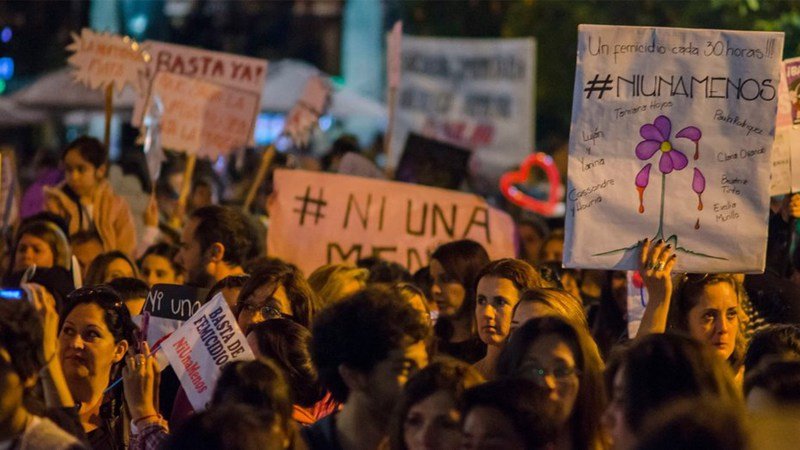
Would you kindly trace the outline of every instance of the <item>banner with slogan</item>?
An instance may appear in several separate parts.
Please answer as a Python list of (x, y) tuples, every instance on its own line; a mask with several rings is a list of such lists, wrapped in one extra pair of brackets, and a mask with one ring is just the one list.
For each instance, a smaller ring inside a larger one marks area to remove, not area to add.
[(105, 33), (98, 33), (88, 28), (83, 28), (80, 35), (71, 32), (72, 42), (67, 46), (67, 50), (74, 53), (68, 58), (68, 63), (74, 68), (73, 75), (75, 79), (91, 89), (97, 89), (112, 85), (117, 92), (121, 92), (127, 84), (141, 94), (143, 88), (143, 84), (147, 78), (147, 63), (149, 56), (137, 42), (127, 36)]
[(208, 289), (194, 287), (186, 285), (156, 284), (151, 287), (142, 310), (143, 314), (149, 314), (146, 339), (152, 349), (162, 338), (176, 330), (200, 308), (208, 293)]
[(505, 213), (491, 207), (481, 198), (475, 195), (410, 184), (334, 174), (293, 170), (276, 170), (274, 177), (275, 191), (268, 204), (270, 223), (268, 235), (268, 254), (293, 263), (309, 274), (322, 265), (343, 262), (355, 263), (359, 258), (376, 257), (401, 264), (412, 272), (428, 265), (429, 255), (440, 244), (459, 239), (471, 239), (483, 244), (492, 259), (515, 256), (513, 220)]
[[(224, 122), (208, 122), (204, 123), (215, 128), (211, 131), (219, 132), (233, 126), (236, 130), (225, 130), (226, 134), (241, 134), (241, 140), (248, 145), (253, 145), (253, 134), (267, 71), (267, 61), (260, 59), (155, 41), (145, 41), (142, 45), (149, 55), (147, 88), (144, 94), (137, 98), (132, 119), (133, 126), (140, 127), (144, 124), (144, 118), (156, 93), (163, 94), (170, 83), (183, 78), (165, 76), (161, 74), (172, 74), (220, 86), (216, 97), (212, 97), (214, 105), (211, 109), (221, 106), (225, 108), (226, 119), (233, 119), (233, 110), (239, 110), (235, 121)], [(194, 92), (188, 84), (184, 83), (184, 91), (188, 93)], [(163, 129), (165, 140), (169, 133)], [(171, 147), (164, 141), (165, 148)], [(168, 119), (165, 110), (164, 121)], [(194, 89), (201, 90), (195, 84)], [(191, 99), (184, 100), (191, 104)]]
[[(401, 76), (396, 109), (396, 123), (391, 148), (402, 149), (409, 132), (413, 132), (475, 150), (477, 158), (476, 168), (486, 165), (503, 169), (517, 164), (533, 150), (534, 138), (535, 39), (452, 39), (402, 36)], [(391, 161), (389, 166), (396, 167), (397, 161)]]
[(789, 109), (791, 117), (791, 127), (785, 130), (788, 137), (791, 159), (798, 170), (792, 170), (791, 192), (800, 192), (800, 156), (800, 57), (784, 60), (784, 72), (788, 93), (788, 97)]
[(676, 272), (762, 272), (765, 264), (770, 175), (770, 151), (773, 143), (784, 33), (639, 27), (580, 25), (569, 149), (566, 230), (564, 266), (631, 271), (638, 266), (639, 241), (645, 238), (666, 240), (677, 253)]
[(180, 75), (165, 72), (157, 74), (151, 88), (151, 96), (158, 96), (163, 106), (160, 128), (161, 146), (172, 150), (214, 158), (220, 155), (224, 155), (235, 149), (247, 146), (253, 130), (251, 126), (252, 112), (259, 109), (259, 99), (249, 94), (215, 84)]
[(202, 411), (210, 400), (222, 367), (229, 362), (256, 359), (222, 294), (218, 293), (177, 330), (165, 340), (161, 347), (179, 379), (194, 410)]
[[(796, 191), (800, 185), (800, 180), (795, 181), (792, 175), (792, 159), (798, 167), (794, 178), (800, 178), (800, 155), (793, 154), (791, 144), (792, 122), (792, 111), (785, 71), (782, 69), (778, 92), (778, 103), (775, 126), (775, 137), (771, 154), (770, 196), (781, 195)], [(800, 146), (795, 146), (798, 151)], [(781, 65), (785, 70), (785, 64)]]

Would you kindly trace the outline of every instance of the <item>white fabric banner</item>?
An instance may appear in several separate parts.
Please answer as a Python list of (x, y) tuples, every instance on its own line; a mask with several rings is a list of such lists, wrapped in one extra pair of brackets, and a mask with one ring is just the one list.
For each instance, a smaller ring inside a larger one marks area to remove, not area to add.
[(179, 379), (195, 411), (203, 410), (211, 398), (222, 367), (229, 362), (243, 360), (254, 360), (255, 356), (249, 346), (222, 294), (218, 293), (178, 329), (164, 341), (161, 347)]
[(770, 177), (770, 152), (774, 137), (783, 33), (636, 27), (580, 25), (569, 153), (566, 230), (564, 266), (631, 271), (637, 267), (640, 239), (667, 240), (677, 252), (676, 272), (763, 272), (765, 260)]
[(409, 131), (476, 151), (477, 160), (471, 168), (480, 170), (481, 164), (502, 168), (518, 165), (533, 150), (534, 128), (535, 39), (467, 39), (427, 38), (402, 36), (402, 68), (396, 108), (396, 122), (392, 145), (394, 161), (390, 161), (390, 167), (396, 167)]
[(489, 206), (482, 198), (475, 195), (418, 185), (335, 174), (292, 170), (276, 170), (274, 178), (275, 192), (268, 204), (270, 223), (268, 235), (268, 254), (299, 266), (307, 275), (322, 265), (343, 262), (355, 263), (358, 259), (372, 256), (399, 263), (412, 272), (428, 265), (429, 255), (440, 244), (459, 239), (473, 239), (484, 246), (492, 259), (514, 257), (514, 227), (512, 219), (505, 213)]

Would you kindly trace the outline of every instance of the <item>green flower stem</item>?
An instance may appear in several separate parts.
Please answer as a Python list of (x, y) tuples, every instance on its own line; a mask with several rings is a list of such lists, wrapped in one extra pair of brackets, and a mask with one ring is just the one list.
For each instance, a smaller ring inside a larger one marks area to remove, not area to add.
[(659, 238), (663, 240), (664, 239), (663, 230), (664, 215), (665, 195), (665, 191), (666, 175), (662, 172), (662, 186), (661, 199), (660, 214), (659, 225), (658, 230), (655, 237), (654, 236), (654, 241)]

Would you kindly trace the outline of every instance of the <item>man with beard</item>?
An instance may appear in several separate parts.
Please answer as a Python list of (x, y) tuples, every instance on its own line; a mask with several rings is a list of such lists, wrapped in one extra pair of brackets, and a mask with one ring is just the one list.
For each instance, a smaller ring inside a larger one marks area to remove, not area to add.
[(253, 235), (254, 231), (248, 218), (236, 209), (214, 205), (195, 210), (186, 224), (181, 234), (180, 249), (175, 258), (176, 262), (186, 269), (187, 284), (199, 287), (210, 288), (217, 282), (229, 276), (245, 274), (242, 266), (245, 261), (254, 256), (254, 245), (257, 241)]
[(405, 384), (414, 373), (427, 365), (428, 357), (425, 341), (431, 331), (429, 325), (423, 321), (419, 313), (395, 292), (381, 287), (371, 287), (359, 292), (323, 310), (315, 320), (312, 332), (312, 358), (319, 371), (320, 379), (336, 401), (343, 403), (343, 409), (302, 430), (304, 438), (312, 450), (323, 449), (341, 450), (375, 449), (386, 440), (391, 414)]

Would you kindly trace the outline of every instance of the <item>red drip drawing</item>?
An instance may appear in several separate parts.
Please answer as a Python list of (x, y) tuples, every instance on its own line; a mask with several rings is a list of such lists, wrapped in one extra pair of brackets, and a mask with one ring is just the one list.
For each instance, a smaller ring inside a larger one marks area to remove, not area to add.
[(698, 211), (702, 211), (703, 209), (703, 205), (702, 201), (701, 194), (698, 194), (698, 205), (697, 207)]
[(696, 230), (700, 229), (700, 222), (699, 218), (698, 218), (694, 227), (695, 231)]
[(645, 187), (641, 187), (637, 186), (636, 188), (638, 192), (639, 200), (639, 210), (638, 208), (639, 213), (644, 213), (643, 198)]

